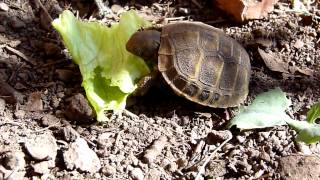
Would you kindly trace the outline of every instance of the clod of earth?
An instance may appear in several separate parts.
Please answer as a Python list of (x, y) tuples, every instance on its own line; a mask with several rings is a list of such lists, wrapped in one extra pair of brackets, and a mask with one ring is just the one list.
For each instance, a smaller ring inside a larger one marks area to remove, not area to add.
[(151, 146), (146, 150), (143, 157), (143, 161), (146, 163), (151, 164), (156, 160), (158, 155), (160, 155), (161, 152), (165, 146), (167, 142), (167, 137), (163, 136), (162, 135), (159, 139), (155, 140)]
[(90, 149), (87, 143), (84, 139), (80, 138), (77, 138), (75, 142), (71, 143), (69, 149), (63, 153), (63, 157), (66, 168), (70, 170), (78, 169), (81, 171), (85, 172), (94, 173), (99, 171), (101, 167), (100, 161), (97, 155), (94, 151)]

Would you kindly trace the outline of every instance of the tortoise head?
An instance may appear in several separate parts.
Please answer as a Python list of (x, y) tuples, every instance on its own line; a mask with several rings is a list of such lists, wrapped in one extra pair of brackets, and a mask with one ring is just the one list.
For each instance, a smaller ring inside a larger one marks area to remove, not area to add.
[(126, 46), (127, 51), (128, 51), (135, 55), (142, 57), (144, 60), (148, 61), (150, 60), (155, 61), (157, 60), (159, 45), (160, 47), (160, 32), (156, 30), (142, 30), (144, 31), (139, 31), (133, 34), (127, 43)]

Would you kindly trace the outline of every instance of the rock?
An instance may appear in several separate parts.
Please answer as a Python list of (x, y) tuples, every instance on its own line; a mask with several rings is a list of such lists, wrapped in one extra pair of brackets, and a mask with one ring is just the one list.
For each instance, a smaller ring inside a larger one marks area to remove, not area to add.
[(23, 101), (24, 97), (21, 93), (17, 91), (7, 83), (4, 81), (0, 80), (0, 95), (7, 103), (14, 104), (17, 102), (22, 103)]
[(47, 174), (51, 171), (49, 170), (50, 164), (47, 162), (49, 161), (43, 161), (32, 165), (32, 167), (35, 173), (42, 174)]
[(227, 172), (227, 162), (223, 160), (218, 160), (220, 161), (211, 161), (209, 162), (207, 167), (206, 170), (206, 176), (217, 177), (224, 176)]
[(188, 165), (188, 160), (184, 158), (180, 158), (176, 161), (176, 165), (177, 164), (179, 169), (181, 169)]
[(117, 170), (116, 172), (116, 168), (110, 165), (107, 165), (102, 168), (102, 173), (107, 176), (110, 176), (116, 174)]
[(243, 136), (238, 135), (237, 137), (236, 135), (236, 139), (237, 139), (239, 143), (241, 143), (245, 142), (246, 138), (247, 137)]
[(282, 157), (280, 160), (280, 170), (281, 179), (286, 180), (290, 180), (297, 179), (295, 180), (314, 179), (320, 179), (320, 162), (318, 157), (316, 156), (311, 156), (295, 155), (291, 155), (286, 157)]
[(100, 161), (98, 157), (94, 151), (90, 149), (87, 143), (84, 139), (80, 138), (77, 138), (75, 142), (71, 143), (69, 149), (63, 153), (63, 157), (66, 168), (70, 170), (77, 169), (81, 170), (82, 171), (91, 173), (95, 173), (99, 171), (101, 167)]
[(206, 139), (206, 143), (210, 145), (216, 145), (217, 143), (221, 143), (229, 138), (233, 137), (232, 136), (231, 132), (229, 130), (225, 130), (221, 131), (212, 130), (208, 135)]
[(270, 162), (271, 159), (269, 154), (264, 151), (262, 151), (260, 155), (260, 158), (266, 161), (266, 162)]
[(23, 169), (26, 163), (24, 158), (25, 156), (23, 152), (8, 152), (10, 153), (6, 153), (5, 156), (3, 164), (4, 167), (9, 170), (14, 170), (14, 169), (18, 170)]
[(146, 176), (145, 175), (145, 180), (159, 180), (161, 175), (161, 172), (159, 170), (155, 169), (150, 169)]
[(269, 12), (273, 11), (274, 7), (274, 5), (279, 1), (277, 0), (263, 0), (259, 1), (251, 0), (217, 0), (216, 2), (219, 8), (223, 10), (227, 13), (233, 16), (234, 19), (239, 22), (242, 22), (246, 20), (253, 19), (260, 19), (266, 16)]
[(83, 122), (87, 122), (92, 119), (93, 115), (93, 113), (92, 109), (89, 104), (87, 100), (82, 94), (79, 93), (71, 97), (67, 100), (69, 102), (65, 113), (67, 117), (71, 120)]
[(25, 28), (26, 26), (26, 25), (23, 21), (16, 17), (12, 17), (11, 22), (11, 24), (12, 28), (17, 29)]
[(41, 119), (41, 124), (45, 127), (51, 126), (57, 124), (59, 121), (59, 119), (53, 115), (51, 114), (45, 114)]
[(26, 112), (23, 110), (16, 110), (14, 114), (14, 117), (17, 119), (23, 119), (25, 116)]
[(0, 2), (0, 10), (4, 11), (8, 11), (9, 10), (9, 6), (5, 3), (4, 2)]
[(26, 110), (31, 111), (42, 111), (43, 109), (43, 103), (41, 97), (41, 92), (34, 92), (30, 94), (28, 98), (28, 101), (26, 106)]
[(64, 132), (62, 132), (63, 134), (64, 140), (68, 142), (72, 142), (79, 138), (80, 136), (78, 132), (69, 125), (69, 126), (64, 127), (62, 131)]
[(117, 4), (113, 4), (111, 7), (112, 12), (116, 14), (119, 14), (125, 11), (123, 7), (122, 6)]
[(141, 169), (139, 168), (134, 168), (131, 170), (130, 177), (131, 175), (132, 179), (137, 180), (143, 180), (144, 179), (144, 175)]
[(58, 146), (57, 146), (55, 138), (52, 135), (48, 134), (40, 134), (42, 135), (37, 135), (32, 138), (33, 139), (28, 139), (25, 143), (25, 147), (27, 151), (32, 157), (33, 159), (41, 161), (44, 160), (48, 160), (52, 161), (53, 165), (55, 164), (55, 161), (57, 153)]
[(309, 146), (304, 143), (300, 142), (297, 143), (297, 144), (299, 151), (303, 153), (305, 155), (311, 155), (312, 153), (312, 151), (311, 151)]
[(172, 163), (169, 163), (166, 167), (167, 170), (172, 173), (176, 171), (177, 171), (178, 167), (178, 165), (174, 162), (170, 162)]
[(74, 76), (74, 72), (70, 70), (62, 69), (57, 69), (55, 70), (55, 74), (56, 74), (58, 79), (65, 82), (69, 82)]
[(293, 46), (298, 49), (302, 48), (304, 46), (304, 42), (298, 39), (294, 44)]
[(53, 43), (49, 42), (45, 42), (43, 46), (44, 48), (44, 50), (46, 54), (47, 55), (49, 56), (58, 54), (60, 53), (60, 49), (59, 46)]
[(4, 33), (6, 30), (6, 28), (2, 25), (0, 25), (0, 33)]
[(4, 99), (0, 98), (0, 115), (3, 115), (4, 111), (5, 111), (6, 103)]

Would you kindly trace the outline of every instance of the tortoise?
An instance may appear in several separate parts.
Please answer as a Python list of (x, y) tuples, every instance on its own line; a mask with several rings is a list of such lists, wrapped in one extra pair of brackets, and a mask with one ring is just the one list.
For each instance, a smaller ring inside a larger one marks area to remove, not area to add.
[(237, 106), (245, 100), (248, 94), (248, 90), (251, 68), (249, 56), (245, 49), (235, 40), (224, 34), (221, 30), (200, 22), (182, 22), (172, 24), (164, 25), (160, 31), (156, 29), (145, 29), (134, 33), (130, 38), (126, 45), (126, 49), (133, 54), (141, 57), (145, 60), (154, 61), (158, 60), (157, 67), (165, 80), (175, 92), (175, 93), (201, 105), (218, 108), (234, 107)]

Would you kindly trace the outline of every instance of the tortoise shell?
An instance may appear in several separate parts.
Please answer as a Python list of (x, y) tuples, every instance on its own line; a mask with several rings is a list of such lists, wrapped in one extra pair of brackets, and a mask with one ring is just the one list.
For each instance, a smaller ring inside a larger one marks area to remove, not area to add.
[(251, 69), (249, 56), (244, 48), (235, 40), (227, 36), (220, 30), (205, 24), (197, 22), (185, 22), (181, 23), (171, 24), (162, 27), (160, 46), (158, 53), (158, 67), (164, 78), (177, 94), (202, 105), (213, 107), (230, 107), (237, 106), (245, 100), (248, 94), (248, 89)]

